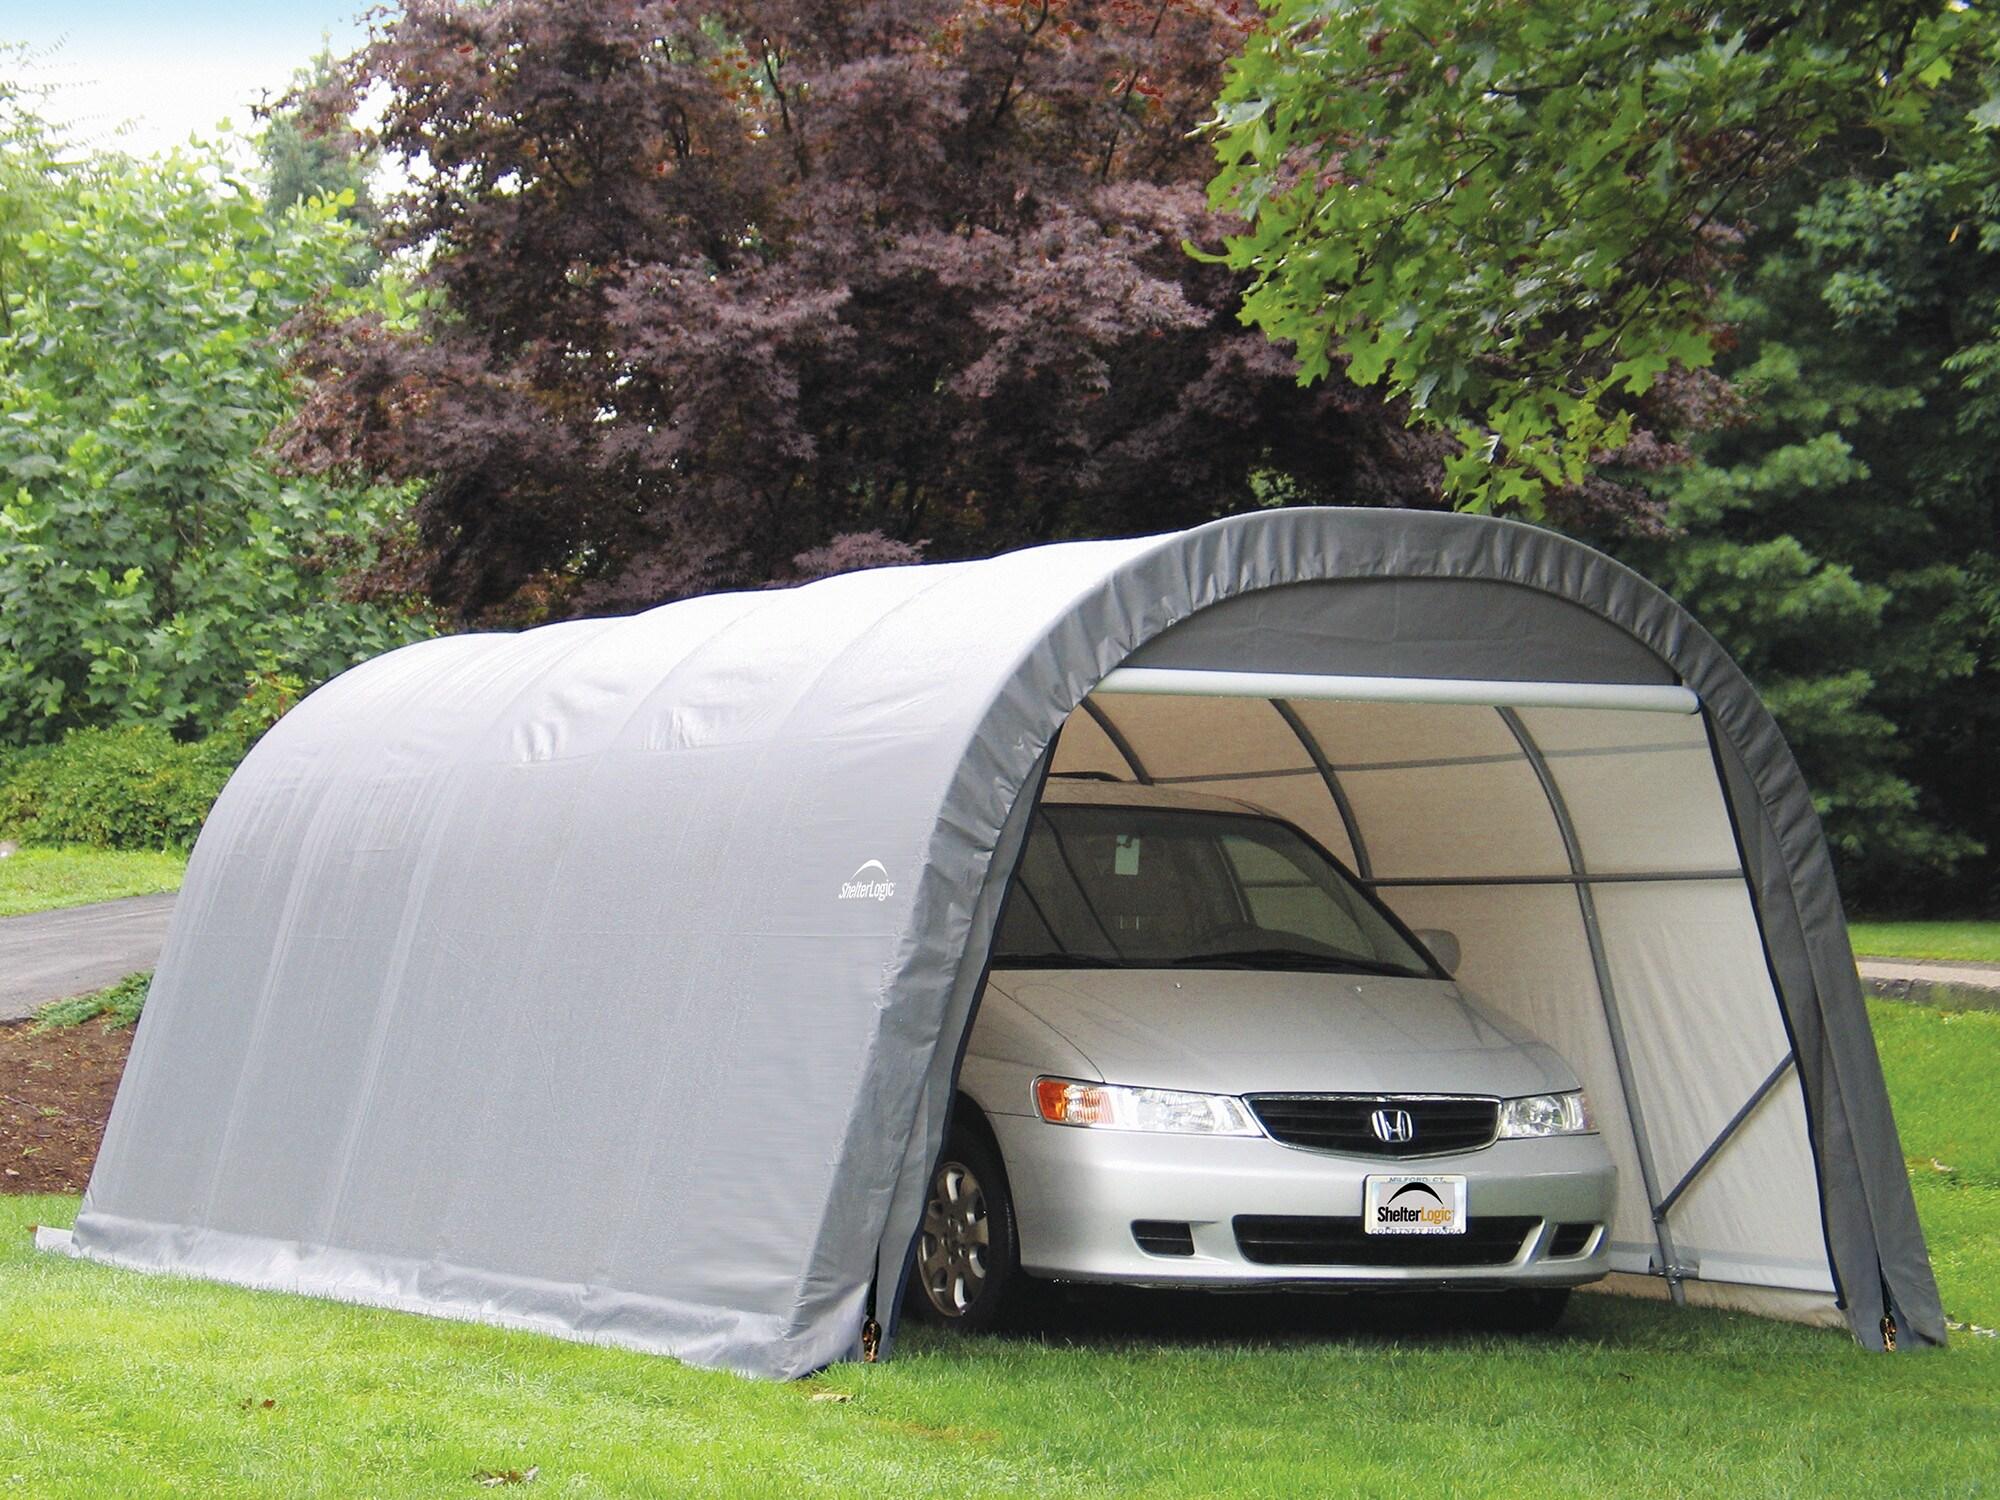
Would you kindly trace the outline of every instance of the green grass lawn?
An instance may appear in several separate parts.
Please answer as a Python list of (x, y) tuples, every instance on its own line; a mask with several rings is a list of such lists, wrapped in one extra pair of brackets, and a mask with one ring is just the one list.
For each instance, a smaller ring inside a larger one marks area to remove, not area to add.
[(2000, 963), (2000, 921), (1908, 922), (1852, 922), (1848, 925), (1854, 953), (1862, 956)]
[[(1932, 1168), (1933, 1159), (1953, 1169), (1961, 1180), (2000, 1190), (2000, 1076), (2000, 1011), (1946, 1012), (1894, 1002), (1869, 1001), (1871, 1021), (1889, 1080), (1903, 1145), (1913, 1169)], [(2000, 1219), (1995, 1220), (1994, 1233), (2000, 1236)]]
[[(1466, 1333), (1395, 1337), (1343, 1328), (1333, 1304), (1205, 1303), (1196, 1328), (1146, 1337), (1129, 1311), (1035, 1340), (960, 1340), (918, 1331), (891, 1362), (783, 1387), (686, 1369), (666, 1360), (471, 1326), (154, 1277), (31, 1254), (25, 1225), (69, 1222), (75, 1199), (0, 1199), (0, 1494), (478, 1495), (481, 1475), (537, 1472), (532, 1492), (568, 1495), (1363, 1495), (2000, 1495), (2000, 1341), (1962, 1333), (1946, 1352), (1908, 1359), (1866, 1354), (1840, 1333), (1604, 1297), (1580, 1297), (1558, 1335), (1528, 1339)], [(2000, 1328), (2000, 1120), (1988, 1107), (2000, 1019), (1883, 1005), (1874, 1010), (1948, 1310), (1959, 1320)]]
[(186, 867), (186, 855), (170, 852), (126, 852), (70, 847), (49, 848), (25, 847), (0, 860), (0, 918), (130, 896), (178, 890)]

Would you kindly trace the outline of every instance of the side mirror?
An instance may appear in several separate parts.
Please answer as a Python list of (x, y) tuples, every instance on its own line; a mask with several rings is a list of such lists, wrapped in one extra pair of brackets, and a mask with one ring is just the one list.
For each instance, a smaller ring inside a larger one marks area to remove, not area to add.
[(1414, 935), (1432, 954), (1447, 974), (1454, 976), (1461, 962), (1462, 954), (1459, 940), (1452, 931), (1440, 929), (1414, 929)]

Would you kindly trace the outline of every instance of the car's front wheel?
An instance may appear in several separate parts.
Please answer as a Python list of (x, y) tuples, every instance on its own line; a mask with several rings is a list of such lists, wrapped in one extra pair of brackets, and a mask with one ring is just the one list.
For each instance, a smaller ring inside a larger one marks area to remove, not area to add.
[(983, 1138), (965, 1129), (955, 1129), (933, 1176), (917, 1246), (914, 1270), (920, 1309), (934, 1321), (969, 1332), (985, 1331), (1000, 1326), (1016, 1309), (1022, 1289), (1016, 1222), (1005, 1173), (997, 1154)]

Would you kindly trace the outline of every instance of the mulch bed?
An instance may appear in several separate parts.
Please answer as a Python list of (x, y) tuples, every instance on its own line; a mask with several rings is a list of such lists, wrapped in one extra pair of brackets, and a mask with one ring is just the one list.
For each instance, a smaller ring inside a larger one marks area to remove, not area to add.
[(0, 1025), (0, 1194), (80, 1193), (86, 1186), (134, 1034), (133, 1028), (111, 1029), (102, 1021), (38, 1033), (25, 1021)]

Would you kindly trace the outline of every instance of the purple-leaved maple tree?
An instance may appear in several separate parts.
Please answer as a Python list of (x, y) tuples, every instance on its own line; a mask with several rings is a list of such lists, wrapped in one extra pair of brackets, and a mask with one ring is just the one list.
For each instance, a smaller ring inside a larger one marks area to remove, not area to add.
[(297, 368), (306, 400), (284, 446), (299, 467), (425, 481), (411, 566), (433, 599), (466, 619), (515, 621), (622, 608), (881, 562), (977, 555), (1036, 540), (1167, 529), (1278, 498), (1435, 505), (1440, 440), (1410, 433), (1397, 410), (1337, 379), (1301, 390), (1289, 354), (1238, 321), (1239, 276), (1185, 253), (1227, 232), (1204, 203), (1214, 156), (1197, 133), (1255, 8), (1243, 0), (492, 0), (402, 0), (314, 106), (330, 122), (372, 88), (384, 99), (378, 145), (408, 168), (409, 188), (386, 203), (380, 238), (429, 295), (403, 317), (308, 318)]

